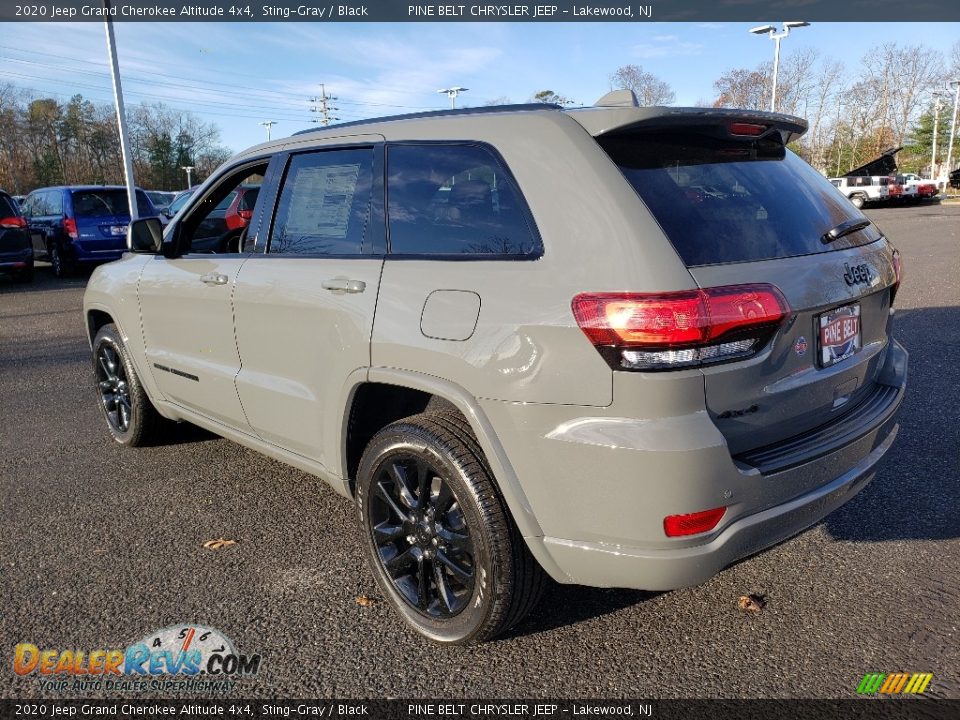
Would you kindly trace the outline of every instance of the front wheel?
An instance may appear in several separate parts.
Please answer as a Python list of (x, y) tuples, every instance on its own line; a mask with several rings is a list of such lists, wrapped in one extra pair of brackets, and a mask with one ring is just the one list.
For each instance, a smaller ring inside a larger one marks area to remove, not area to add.
[(865, 202), (865, 198), (861, 195), (853, 195), (850, 199), (855, 208), (860, 209), (864, 208)]
[(396, 422), (377, 433), (366, 448), (358, 472), (356, 499), (364, 540), (363, 547), (378, 584), (405, 622), (427, 638), (443, 644), (479, 643), (492, 638), (519, 622), (538, 601), (546, 579), (543, 571), (530, 554), (506, 508), (469, 426), (462, 417), (448, 413), (425, 413)]
[(134, 447), (152, 444), (162, 435), (163, 418), (157, 413), (138, 378), (126, 348), (115, 325), (107, 324), (98, 331), (93, 344), (93, 362), (99, 406), (107, 422), (108, 429), (114, 440), (121, 444)]

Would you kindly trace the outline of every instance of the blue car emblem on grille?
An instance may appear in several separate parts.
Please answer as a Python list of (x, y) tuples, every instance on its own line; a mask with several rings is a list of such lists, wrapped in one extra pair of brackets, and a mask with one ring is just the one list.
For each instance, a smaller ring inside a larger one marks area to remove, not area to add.
[(806, 338), (802, 336), (796, 340), (794, 347), (795, 353), (799, 356), (803, 356), (806, 352), (808, 348), (808, 344)]

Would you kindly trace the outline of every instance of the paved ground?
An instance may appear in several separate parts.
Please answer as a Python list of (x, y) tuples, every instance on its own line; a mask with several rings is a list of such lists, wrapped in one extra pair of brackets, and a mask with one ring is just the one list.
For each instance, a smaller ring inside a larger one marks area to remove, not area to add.
[[(874, 484), (824, 523), (767, 553), (736, 565), (701, 587), (662, 594), (553, 586), (536, 612), (508, 639), (472, 649), (437, 649), (406, 632), (383, 602), (361, 607), (355, 597), (378, 594), (364, 565), (348, 504), (312, 478), (203, 432), (184, 431), (175, 445), (128, 451), (110, 442), (94, 402), (90, 365), (79, 312), (84, 280), (55, 281), (44, 267), (31, 288), (0, 281), (0, 642), (0, 697), (38, 696), (37, 680), (13, 677), (10, 654), (18, 641), (59, 648), (123, 647), (157, 628), (192, 621), (221, 629), (245, 652), (264, 654), (261, 675), (242, 684), (237, 695), (391, 697), (851, 697), (859, 678), (867, 671), (924, 671), (936, 674), (929, 693), (960, 698), (960, 491), (958, 467), (960, 390), (960, 206), (869, 211), (871, 216), (903, 251), (906, 282), (898, 297), (897, 335), (911, 352), (911, 390), (903, 411), (901, 435)], [(765, 593), (769, 604), (760, 615), (746, 616), (735, 607), (739, 594)], [(238, 540), (235, 546), (215, 553), (200, 547), (204, 541), (221, 536)]]

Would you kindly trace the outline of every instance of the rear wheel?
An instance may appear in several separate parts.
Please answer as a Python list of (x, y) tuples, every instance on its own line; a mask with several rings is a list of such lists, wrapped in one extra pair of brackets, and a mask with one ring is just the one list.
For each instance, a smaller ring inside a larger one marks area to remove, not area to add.
[(93, 360), (97, 394), (100, 408), (107, 422), (109, 433), (118, 443), (134, 447), (152, 444), (162, 436), (163, 419), (154, 408), (142, 386), (115, 324), (107, 324), (97, 333), (93, 345)]
[(13, 278), (14, 282), (23, 283), (31, 283), (34, 279), (34, 270), (33, 266), (31, 266), (13, 274)]
[(513, 523), (468, 424), (458, 415), (443, 412), (421, 414), (397, 422), (381, 430), (368, 444), (360, 464), (357, 483), (357, 503), (367, 557), (379, 585), (405, 622), (429, 639), (446, 644), (479, 643), (494, 637), (520, 621), (538, 601), (546, 579)]
[(49, 255), (53, 273), (57, 277), (62, 278), (70, 276), (73, 272), (74, 268), (73, 262), (67, 255), (60, 243), (54, 241), (49, 250)]

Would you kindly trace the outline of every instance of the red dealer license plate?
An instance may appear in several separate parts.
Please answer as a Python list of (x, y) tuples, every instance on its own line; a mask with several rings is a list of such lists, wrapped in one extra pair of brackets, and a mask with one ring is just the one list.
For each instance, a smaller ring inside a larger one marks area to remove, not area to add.
[(862, 338), (860, 322), (860, 303), (834, 309), (819, 316), (819, 329), (818, 338), (820, 366), (827, 367), (837, 363), (853, 355), (862, 347)]

